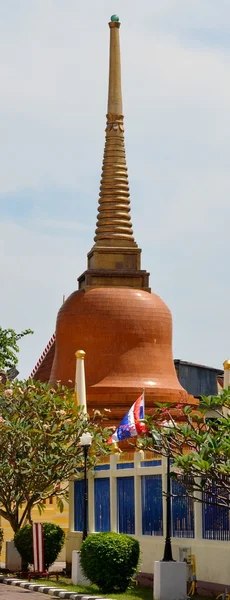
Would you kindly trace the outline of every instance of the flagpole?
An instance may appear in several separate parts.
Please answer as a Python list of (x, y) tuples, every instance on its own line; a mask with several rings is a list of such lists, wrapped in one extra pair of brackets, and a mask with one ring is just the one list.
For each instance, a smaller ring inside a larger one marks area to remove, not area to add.
[(142, 389), (143, 400), (143, 404), (144, 414), (144, 419), (145, 417), (145, 388)]

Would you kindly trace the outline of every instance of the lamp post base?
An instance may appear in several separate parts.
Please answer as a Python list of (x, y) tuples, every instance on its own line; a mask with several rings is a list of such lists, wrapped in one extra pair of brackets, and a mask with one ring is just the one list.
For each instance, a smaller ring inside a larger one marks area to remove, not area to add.
[(186, 562), (168, 561), (169, 562), (159, 561), (154, 561), (154, 583), (153, 594), (154, 600), (184, 600), (187, 596), (187, 566)]
[(168, 562), (173, 561), (172, 550), (171, 542), (171, 538), (170, 537), (166, 537), (165, 541), (164, 554), (162, 561), (164, 562)]
[(82, 536), (82, 541), (83, 541), (87, 538), (88, 532), (87, 534), (87, 530), (84, 530)]

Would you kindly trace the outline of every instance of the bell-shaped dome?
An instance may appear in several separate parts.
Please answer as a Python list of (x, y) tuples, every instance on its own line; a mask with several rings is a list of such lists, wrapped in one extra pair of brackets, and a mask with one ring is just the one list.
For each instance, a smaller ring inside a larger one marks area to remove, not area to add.
[(56, 347), (50, 380), (53, 384), (58, 380), (69, 386), (69, 380), (75, 381), (75, 350), (81, 348), (86, 352), (85, 365), (88, 409), (108, 407), (118, 416), (124, 414), (123, 405), (129, 408), (131, 402), (145, 389), (147, 405), (152, 406), (154, 401), (171, 402), (186, 401), (188, 395), (177, 380), (172, 354), (172, 324), (171, 313), (163, 301), (157, 295), (140, 290), (125, 288), (97, 288), (87, 291), (76, 291), (68, 298), (59, 311), (56, 330)]

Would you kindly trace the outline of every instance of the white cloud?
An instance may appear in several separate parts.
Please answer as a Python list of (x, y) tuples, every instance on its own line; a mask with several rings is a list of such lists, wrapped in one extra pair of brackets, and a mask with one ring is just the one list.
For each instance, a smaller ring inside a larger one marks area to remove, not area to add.
[[(36, 2), (32, 0), (24, 28), (21, 14), (26, 5), (23, 1), (20, 11), (16, 9), (15, 26), (8, 20), (6, 29), (4, 20), (0, 26), (3, 30), (0, 40), (1, 55), (7, 57), (2, 66), (0, 75), (2, 92), (0, 99), (2, 122), (0, 158), (3, 169), (0, 185), (0, 191), (46, 182), (77, 185), (79, 173), (99, 172), (103, 143), (104, 114), (106, 110), (108, 33), (106, 29), (106, 23), (109, 13), (109, 5), (103, 2), (100, 9), (94, 7), (90, 15), (88, 5), (77, 10), (75, 2), (64, 6), (48, 1)], [(212, 146), (217, 140), (223, 142), (223, 125), (229, 129), (224, 112), (228, 110), (230, 92), (229, 73), (229, 54), (217, 48), (189, 46), (177, 30), (170, 33), (162, 29), (165, 19), (175, 17), (185, 27), (185, 13), (182, 2), (175, 2), (173, 10), (168, 2), (163, 3), (162, 8), (154, 7), (147, 1), (144, 14), (137, 2), (128, 2), (124, 8), (119, 1), (119, 7), (124, 15), (124, 23), (121, 30), (123, 61), (124, 102), (129, 137), (134, 133), (135, 145), (143, 140), (149, 145), (145, 154), (152, 155), (154, 151), (152, 141), (156, 135), (167, 142), (170, 136), (174, 136), (176, 147), (181, 139), (192, 137), (191, 142), (201, 141), (201, 134)], [(215, 7), (215, 2), (208, 9), (204, 1), (203, 11), (199, 12), (200, 23), (204, 25)], [(189, 12), (197, 19), (195, 7)], [(152, 28), (147, 27), (150, 15)], [(159, 17), (161, 26), (157, 28)]]
[(77, 246), (78, 239), (61, 231), (56, 235), (33, 232), (22, 226), (5, 221), (0, 224), (1, 288), (4, 293), (1, 294), (1, 326), (6, 327), (12, 327), (19, 331), (30, 327), (35, 331), (34, 336), (21, 342), (20, 369), (22, 375), (26, 376), (32, 369), (49, 338), (54, 332), (57, 312), (61, 305), (63, 295), (67, 296), (77, 288), (77, 277), (86, 269), (86, 254), (89, 249), (84, 237), (80, 238), (81, 243)]
[(47, 220), (41, 219), (37, 219), (36, 222), (36, 226), (51, 230), (57, 230), (65, 231), (65, 230), (77, 232), (87, 232), (92, 233), (92, 230), (90, 226), (85, 224), (71, 221), (56, 220), (46, 219)]

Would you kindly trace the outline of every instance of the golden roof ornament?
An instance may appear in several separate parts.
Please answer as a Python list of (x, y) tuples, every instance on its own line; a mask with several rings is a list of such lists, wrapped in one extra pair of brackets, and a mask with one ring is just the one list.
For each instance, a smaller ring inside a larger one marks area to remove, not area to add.
[(130, 211), (130, 201), (128, 177), (128, 173), (126, 161), (124, 138), (124, 121), (122, 100), (121, 75), (120, 43), (119, 34), (120, 23), (118, 15), (113, 14), (109, 23), (110, 31), (109, 87), (108, 92), (107, 121), (105, 130), (106, 134), (103, 164), (99, 197), (99, 201), (96, 230), (94, 239), (97, 245), (117, 245), (130, 246), (137, 247), (136, 243), (134, 239)]
[(224, 370), (230, 370), (230, 359), (226, 360), (225, 360), (223, 364), (224, 368)]

